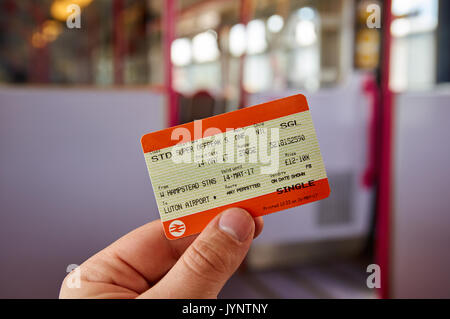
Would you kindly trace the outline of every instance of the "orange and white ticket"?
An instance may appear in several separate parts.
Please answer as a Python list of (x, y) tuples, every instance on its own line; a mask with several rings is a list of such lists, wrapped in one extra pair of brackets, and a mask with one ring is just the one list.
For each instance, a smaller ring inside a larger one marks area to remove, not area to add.
[(170, 239), (176, 239), (198, 233), (218, 214), (227, 208), (240, 207), (257, 217), (329, 197), (330, 189), (318, 142), (306, 98), (300, 94), (289, 97), (165, 129), (144, 135), (141, 140), (147, 166), (159, 211), (166, 235)]

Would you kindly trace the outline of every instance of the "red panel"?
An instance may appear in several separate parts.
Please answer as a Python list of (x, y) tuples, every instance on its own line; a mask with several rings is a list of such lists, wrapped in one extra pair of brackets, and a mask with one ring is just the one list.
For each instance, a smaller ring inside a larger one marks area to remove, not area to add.
[(383, 10), (384, 14), (382, 23), (383, 33), (382, 60), (381, 71), (381, 135), (380, 164), (379, 171), (377, 211), (376, 248), (376, 258), (381, 270), (381, 298), (389, 298), (390, 294), (390, 279), (389, 275), (390, 269), (390, 220), (392, 187), (391, 186), (392, 169), (391, 165), (392, 159), (393, 99), (393, 95), (389, 87), (390, 71), (391, 39), (391, 31), (392, 13), (391, 8), (392, 4), (392, 0), (385, 0)]
[(168, 115), (168, 127), (173, 126), (178, 124), (178, 98), (173, 86), (173, 65), (171, 59), (171, 45), (175, 37), (176, 13), (176, 0), (164, 0), (163, 17), (163, 42), (165, 83)]

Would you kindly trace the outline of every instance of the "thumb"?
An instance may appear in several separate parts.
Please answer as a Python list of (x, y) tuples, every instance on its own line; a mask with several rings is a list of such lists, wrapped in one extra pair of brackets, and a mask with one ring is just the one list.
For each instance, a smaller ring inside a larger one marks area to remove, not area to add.
[(255, 230), (255, 224), (251, 215), (243, 209), (237, 208), (232, 208), (225, 211), (211, 221), (203, 231), (184, 253), (170, 271), (152, 288), (139, 297), (144, 298), (185, 298), (189, 299), (204, 298), (216, 298), (223, 286), (236, 270), (242, 262), (249, 249)]

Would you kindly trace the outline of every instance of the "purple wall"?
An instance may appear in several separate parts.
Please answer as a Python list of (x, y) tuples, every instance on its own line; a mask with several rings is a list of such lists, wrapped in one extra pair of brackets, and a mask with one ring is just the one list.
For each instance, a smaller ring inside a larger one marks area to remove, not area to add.
[(437, 89), (425, 92), (399, 94), (396, 101), (394, 176), (393, 175), (394, 191), (393, 212), (391, 220), (392, 296), (396, 298), (450, 298), (450, 198), (449, 194), (450, 184), (450, 92), (443, 87), (441, 91)]
[(145, 133), (163, 128), (165, 121), (162, 96), (143, 91), (23, 89), (0, 88), (0, 249), (1, 253), (0, 272), (0, 298), (53, 298), (58, 296), (60, 285), (69, 264), (80, 264), (87, 258), (132, 229), (159, 217), (140, 144), (140, 137)]

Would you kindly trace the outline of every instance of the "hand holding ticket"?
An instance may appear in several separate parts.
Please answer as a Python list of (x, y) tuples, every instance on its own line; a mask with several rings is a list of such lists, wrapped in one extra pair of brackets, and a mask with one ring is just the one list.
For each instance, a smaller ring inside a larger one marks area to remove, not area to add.
[(144, 135), (141, 140), (145, 158), (166, 236), (170, 239), (176, 239), (198, 233), (218, 214), (229, 207), (242, 207), (256, 217), (326, 198), (330, 192), (327, 176), (306, 99), (302, 94), (246, 108)]

